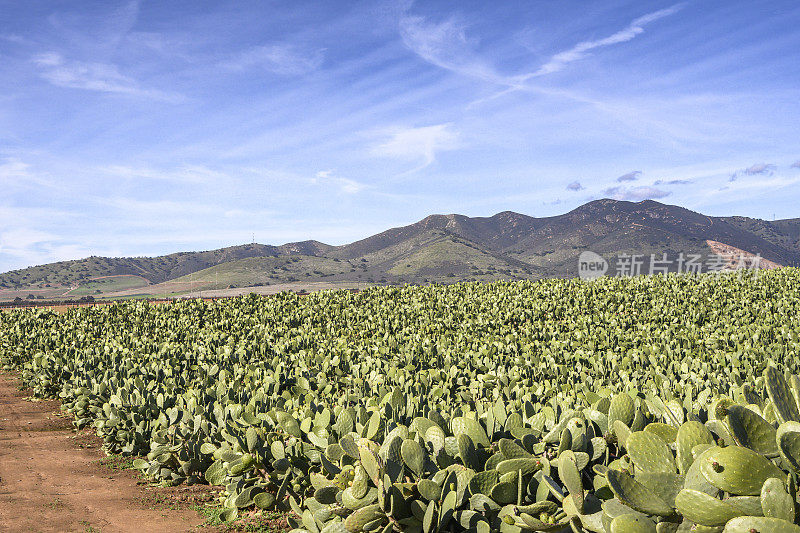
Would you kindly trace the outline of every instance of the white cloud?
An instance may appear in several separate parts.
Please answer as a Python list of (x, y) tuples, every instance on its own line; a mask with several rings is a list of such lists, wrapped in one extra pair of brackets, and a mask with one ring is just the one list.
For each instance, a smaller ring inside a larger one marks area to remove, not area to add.
[(120, 165), (110, 165), (99, 169), (101, 172), (109, 174), (115, 177), (136, 180), (152, 180), (183, 183), (218, 183), (224, 180), (230, 180), (229, 176), (223, 172), (217, 171), (201, 165), (184, 165), (176, 169), (164, 170), (159, 170), (147, 167), (136, 167)]
[(14, 253), (8, 251), (23, 249), (32, 245), (48, 241), (54, 239), (55, 235), (34, 229), (26, 228), (11, 228), (3, 231), (0, 235), (0, 249), (7, 253)]
[(335, 176), (333, 170), (324, 170), (316, 173), (315, 177), (310, 180), (312, 184), (332, 184), (339, 188), (340, 192), (347, 194), (355, 194), (368, 188), (368, 186), (364, 184), (351, 179)]
[(775, 165), (771, 164), (762, 163), (758, 163), (751, 166), (742, 171), (747, 175), (757, 175), (770, 174), (776, 169)]
[(580, 191), (585, 189), (585, 187), (578, 181), (573, 181), (567, 185), (566, 189), (572, 191)]
[(121, 73), (116, 65), (105, 63), (66, 60), (62, 55), (54, 52), (50, 52), (38, 55), (33, 58), (33, 63), (39, 67), (41, 77), (53, 85), (60, 87), (127, 95), (174, 102), (182, 99), (179, 95), (156, 90), (142, 88), (134, 79)]
[(773, 164), (761, 163), (756, 163), (747, 168), (731, 172), (729, 178), (729, 182), (733, 182), (737, 180), (740, 174), (743, 174), (747, 176), (752, 176), (761, 175), (772, 176), (777, 167)]
[(28, 168), (29, 170), (29, 165), (18, 160), (14, 159), (10, 159), (0, 164), (0, 183), (6, 184), (29, 177)]
[(477, 56), (473, 49), (473, 43), (466, 37), (466, 27), (453, 18), (439, 24), (429, 23), (422, 17), (405, 17), (400, 20), (400, 33), (405, 45), (424, 60), (436, 66), (462, 74), (505, 86), (512, 90), (523, 89), (540, 89), (524, 85), (527, 80), (563, 70), (568, 64), (587, 57), (592, 50), (629, 41), (644, 32), (644, 27), (650, 23), (673, 14), (680, 10), (684, 4), (677, 4), (670, 7), (647, 14), (634, 20), (625, 28), (601, 39), (581, 42), (569, 49), (554, 55), (544, 64), (534, 71), (517, 75), (503, 75), (489, 62)]
[(636, 19), (627, 27), (607, 37), (601, 39), (581, 42), (570, 49), (556, 54), (546, 63), (525, 78), (540, 76), (557, 72), (564, 69), (568, 64), (586, 57), (590, 51), (600, 48), (629, 41), (644, 32), (644, 27), (650, 23), (675, 13), (682, 8), (684, 4), (678, 4), (668, 8), (653, 12)]
[(403, 128), (388, 132), (388, 139), (374, 147), (372, 151), (374, 155), (417, 161), (421, 161), (421, 165), (413, 170), (418, 170), (430, 165), (435, 161), (437, 152), (457, 149), (459, 145), (459, 136), (457, 132), (453, 131), (450, 124), (441, 124), (413, 128)]
[(0, 185), (6, 187), (6, 192), (12, 188), (35, 190), (36, 196), (41, 196), (44, 189), (60, 189), (60, 186), (55, 182), (49, 179), (46, 174), (37, 171), (29, 164), (19, 159), (11, 157), (0, 161)]
[(729, 184), (729, 189), (735, 191), (772, 191), (800, 183), (800, 178), (795, 178), (770, 175), (769, 179), (755, 180), (743, 180)]
[(424, 60), (439, 67), (466, 75), (505, 85), (510, 82), (496, 72), (492, 66), (474, 55), (471, 44), (466, 37), (465, 27), (454, 19), (449, 20), (439, 24), (427, 23), (423, 17), (407, 17), (400, 20), (400, 33), (405, 45)]
[(693, 180), (685, 179), (673, 179), (669, 180), (656, 180), (653, 185), (664, 185), (662, 184), (671, 185), (688, 185), (694, 183)]
[(11, 258), (10, 265), (14, 268), (21, 268), (32, 265), (85, 257), (91, 255), (89, 249), (77, 244), (59, 242), (60, 238), (56, 235), (28, 227), (16, 227), (7, 229), (0, 233), (0, 256), (6, 256)]
[(637, 170), (638, 171), (632, 171), (620, 176), (615, 180), (618, 182), (623, 182), (634, 181), (638, 179), (638, 176), (642, 174), (642, 172)]
[(637, 202), (647, 199), (659, 199), (670, 195), (671, 192), (661, 190), (651, 186), (639, 186), (630, 188), (622, 186), (616, 186), (604, 190), (603, 194), (613, 199)]
[(289, 76), (304, 74), (319, 69), (324, 62), (324, 48), (312, 51), (304, 51), (293, 45), (282, 43), (276, 44), (259, 46), (250, 49), (224, 64), (225, 67), (236, 70), (244, 70), (254, 68), (262, 68), (277, 74)]
[(790, 165), (790, 168), (800, 168), (800, 160), (797, 161)]

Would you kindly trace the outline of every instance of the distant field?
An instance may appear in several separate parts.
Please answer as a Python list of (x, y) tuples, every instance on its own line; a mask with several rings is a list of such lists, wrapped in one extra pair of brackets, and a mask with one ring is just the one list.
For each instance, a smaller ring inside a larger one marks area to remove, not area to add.
[(235, 287), (253, 286), (258, 284), (267, 285), (283, 283), (301, 282), (306, 278), (315, 278), (318, 282), (320, 277), (332, 276), (349, 272), (353, 266), (348, 262), (329, 258), (300, 255), (278, 257), (261, 257), (247, 258), (218, 265), (173, 280), (174, 282), (193, 283), (198, 284), (205, 289), (225, 289), (231, 286)]
[(298, 292), (302, 291), (313, 292), (326, 290), (349, 289), (365, 289), (374, 285), (369, 283), (361, 282), (298, 282), (294, 283), (285, 283), (266, 286), (254, 287), (245, 287), (232, 289), (202, 290), (183, 294), (182, 297), (200, 297), (204, 298), (231, 297), (245, 295), (252, 293), (264, 295), (271, 295), (286, 291)]
[(78, 297), (90, 295), (96, 296), (101, 294), (141, 288), (150, 285), (149, 281), (141, 276), (131, 275), (116, 275), (96, 278), (86, 283), (83, 283), (75, 289), (69, 291), (63, 296), (74, 297)]
[(69, 290), (69, 287), (50, 287), (46, 288), (34, 288), (12, 289), (0, 289), (0, 301), (11, 301), (18, 297), (24, 299), (29, 299), (29, 295), (33, 295), (37, 299), (51, 299), (60, 297)]

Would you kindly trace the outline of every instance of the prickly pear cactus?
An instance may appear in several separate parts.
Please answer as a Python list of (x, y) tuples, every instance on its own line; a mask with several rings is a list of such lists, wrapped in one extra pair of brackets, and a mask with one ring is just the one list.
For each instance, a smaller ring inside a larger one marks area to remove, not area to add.
[[(36, 310), (0, 314), (0, 358), (5, 369), (16, 370), (37, 396), (59, 398), (77, 427), (96, 430), (108, 452), (136, 456), (134, 464), (150, 482), (166, 484), (209, 483), (220, 487), (223, 519), (234, 520), (257, 509), (288, 511), (294, 533), (522, 531), (660, 532), (699, 531), (797, 531), (797, 475), (800, 471), (800, 363), (796, 317), (800, 315), (800, 272), (785, 269), (743, 279), (733, 276), (676, 276), (597, 280), (590, 284), (574, 280), (371, 289), (357, 295), (334, 290), (301, 298), (289, 293), (207, 302), (189, 299), (163, 307), (136, 301), (58, 313)], [(773, 313), (729, 313), (729, 309), (780, 309)]]

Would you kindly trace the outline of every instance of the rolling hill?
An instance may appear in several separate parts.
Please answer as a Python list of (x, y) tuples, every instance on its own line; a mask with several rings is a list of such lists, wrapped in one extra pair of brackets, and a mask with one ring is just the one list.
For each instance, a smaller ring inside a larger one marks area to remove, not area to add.
[(605, 199), (592, 201), (560, 216), (538, 218), (508, 211), (489, 217), (469, 217), (457, 214), (428, 216), (416, 223), (391, 229), (346, 245), (333, 246), (312, 240), (278, 246), (251, 244), (199, 252), (181, 252), (163, 256), (123, 258), (94, 257), (26, 268), (0, 274), (0, 298), (30, 290), (53, 296), (66, 295), (178, 294), (192, 291), (308, 282), (353, 283), (420, 283), (464, 280), (535, 279), (546, 277), (571, 277), (577, 274), (577, 257), (583, 250), (591, 250), (611, 260), (620, 254), (637, 254), (676, 257), (679, 253), (707, 255), (722, 248), (756, 254), (778, 265), (800, 265), (800, 219), (769, 221), (736, 216), (711, 217), (677, 206), (668, 205), (649, 200), (637, 203)]

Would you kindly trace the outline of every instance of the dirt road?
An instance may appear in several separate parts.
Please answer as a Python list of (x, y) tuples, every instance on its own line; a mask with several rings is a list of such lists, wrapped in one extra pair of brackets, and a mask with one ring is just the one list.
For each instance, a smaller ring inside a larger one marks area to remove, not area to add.
[(112, 470), (98, 462), (105, 456), (94, 446), (81, 448), (68, 421), (57, 416), (59, 404), (53, 401), (29, 401), (19, 389), (19, 381), (14, 376), (0, 371), (0, 532), (103, 532), (184, 532), (204, 522), (197, 512), (189, 509), (178, 510), (153, 508), (148, 503), (152, 490), (140, 485), (130, 472)]

